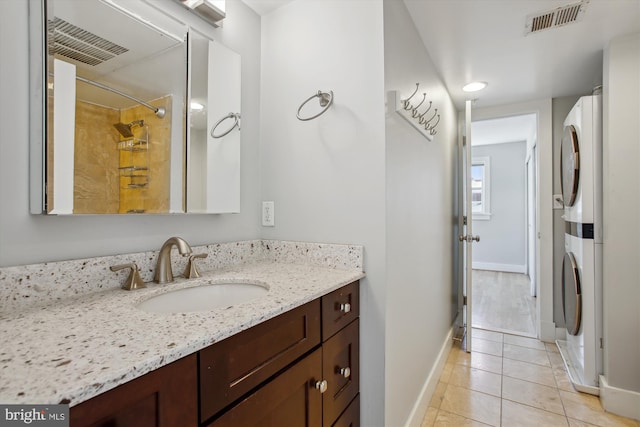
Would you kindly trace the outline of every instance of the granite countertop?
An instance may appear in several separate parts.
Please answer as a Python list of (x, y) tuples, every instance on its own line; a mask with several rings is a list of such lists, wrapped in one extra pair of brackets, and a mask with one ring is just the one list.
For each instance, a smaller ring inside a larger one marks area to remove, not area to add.
[[(308, 264), (258, 261), (203, 273), (201, 278), (188, 280), (177, 277), (174, 283), (163, 285), (149, 284), (146, 289), (127, 291), (118, 289), (98, 292), (58, 302), (49, 306), (31, 308), (0, 317), (0, 335), (2, 344), (0, 351), (0, 402), (7, 404), (39, 404), (68, 403), (72, 406), (221, 340), (364, 277), (362, 270), (357, 268), (338, 269)], [(261, 283), (270, 288), (266, 296), (234, 306), (203, 312), (162, 314), (145, 312), (136, 308), (137, 304), (156, 295), (188, 287), (211, 283), (232, 281)]]

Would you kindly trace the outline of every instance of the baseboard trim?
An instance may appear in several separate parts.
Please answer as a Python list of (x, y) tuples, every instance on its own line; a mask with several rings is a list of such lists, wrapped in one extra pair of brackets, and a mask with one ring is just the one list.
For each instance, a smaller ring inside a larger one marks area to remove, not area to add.
[(519, 273), (524, 274), (527, 272), (526, 265), (503, 264), (495, 263), (472, 262), (472, 269), (495, 271), (502, 272)]
[(449, 331), (441, 348), (435, 363), (434, 363), (407, 420), (404, 427), (420, 427), (424, 416), (428, 408), (429, 403), (436, 389), (439, 380), (447, 360), (448, 356), (453, 344), (454, 325)]
[[(555, 322), (544, 321), (540, 321), (540, 325), (539, 338), (542, 341), (552, 343), (556, 341), (557, 337), (556, 327)], [(560, 339), (566, 339), (563, 335)]]
[(600, 398), (603, 408), (608, 412), (629, 418), (640, 420), (640, 393), (615, 387), (609, 386), (604, 374), (599, 377)]

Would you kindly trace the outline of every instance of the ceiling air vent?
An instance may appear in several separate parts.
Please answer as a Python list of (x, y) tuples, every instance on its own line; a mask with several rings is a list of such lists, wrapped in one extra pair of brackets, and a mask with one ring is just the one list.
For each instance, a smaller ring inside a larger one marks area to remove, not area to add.
[(587, 6), (590, 0), (582, 0), (582, 1), (561, 7), (548, 11), (541, 12), (536, 14), (532, 14), (527, 16), (525, 35), (541, 31), (547, 29), (561, 26), (580, 21), (584, 15)]
[(128, 49), (107, 40), (55, 16), (53, 20), (49, 20), (48, 25), (49, 39), (49, 51), (53, 54), (57, 54), (76, 61), (93, 66), (99, 65), (103, 62), (113, 58), (128, 51)]

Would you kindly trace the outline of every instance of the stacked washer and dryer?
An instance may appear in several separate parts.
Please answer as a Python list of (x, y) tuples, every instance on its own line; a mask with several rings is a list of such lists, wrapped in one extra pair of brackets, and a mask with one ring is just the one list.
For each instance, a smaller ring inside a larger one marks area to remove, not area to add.
[(602, 372), (602, 328), (602, 187), (602, 97), (597, 87), (593, 95), (581, 97), (569, 113), (564, 123), (564, 131), (561, 148), (561, 173), (565, 228), (565, 252), (563, 260), (562, 286), (563, 306), (566, 328), (566, 339), (557, 342), (571, 381), (578, 391), (599, 395), (599, 376)]

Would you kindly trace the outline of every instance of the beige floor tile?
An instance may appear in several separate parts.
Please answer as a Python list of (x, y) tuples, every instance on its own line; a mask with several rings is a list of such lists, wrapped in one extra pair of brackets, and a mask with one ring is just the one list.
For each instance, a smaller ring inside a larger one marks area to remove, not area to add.
[(569, 423), (569, 426), (572, 427), (598, 427), (593, 424), (592, 424), (578, 420), (577, 420), (570, 418), (568, 419)]
[(573, 386), (567, 373), (564, 367), (560, 368), (552, 368), (558, 389), (575, 393), (579, 393)]
[(548, 352), (548, 357), (552, 367), (555, 368), (560, 368), (563, 370), (567, 369), (565, 367), (564, 361), (560, 353)]
[(503, 361), (503, 375), (540, 384), (551, 387), (556, 387), (556, 380), (552, 368), (531, 363), (505, 358)]
[(546, 350), (545, 344), (537, 339), (513, 335), (504, 334), (504, 343), (511, 344), (523, 347), (531, 348), (539, 350)]
[(448, 384), (441, 381), (437, 385), (436, 389), (429, 404), (429, 407), (438, 408), (440, 408), (441, 403)]
[(433, 426), (436, 419), (438, 413), (438, 409), (437, 408), (429, 407), (421, 423), (420, 427), (431, 427)]
[(501, 399), (487, 394), (452, 385), (448, 385), (440, 409), (449, 412), (477, 421), (494, 426), (500, 426), (500, 417)]
[(551, 366), (548, 355), (546, 351), (527, 348), (510, 344), (504, 344), (504, 349), (503, 356), (506, 358), (532, 363), (538, 364), (544, 366)]
[(605, 412), (601, 405), (598, 397), (582, 393), (573, 393), (560, 390), (560, 394), (566, 413), (569, 418), (593, 424), (602, 427), (626, 426), (631, 427), (637, 427), (638, 423), (634, 420), (622, 417), (609, 413)]
[(437, 417), (433, 426), (436, 427), (482, 427), (489, 425), (480, 422), (463, 417), (446, 411), (440, 410), (437, 415)]
[(517, 426), (518, 427), (540, 427), (569, 426), (566, 417), (556, 414), (507, 400), (502, 400), (502, 407), (501, 425), (507, 427)]
[(461, 387), (493, 395), (499, 397), (501, 396), (501, 375), (487, 371), (460, 365), (453, 373), (450, 379), (450, 384)]
[(473, 329), (472, 333), (473, 337), (502, 343), (504, 334), (499, 332), (483, 330), (481, 329)]
[(439, 381), (443, 382), (448, 383), (452, 373), (454, 369), (455, 364), (451, 362), (447, 362), (443, 368)]
[(454, 344), (449, 353), (446, 364), (447, 363), (456, 363), (457, 358), (461, 355), (466, 354), (466, 351), (460, 348), (459, 344)]
[(545, 343), (545, 347), (547, 351), (547, 352), (558, 353), (559, 353), (559, 350), (556, 344), (554, 343)]
[(504, 376), (503, 379), (503, 387), (502, 398), (506, 399), (564, 416), (565, 414), (559, 392), (555, 387), (550, 387), (518, 379)]
[(460, 365), (469, 366), (474, 368), (488, 371), (499, 374), (502, 374), (502, 358), (500, 357), (482, 353), (473, 352), (471, 353), (466, 353), (457, 358), (456, 363)]
[(473, 336), (472, 341), (472, 352), (478, 352), (486, 354), (490, 354), (496, 356), (502, 357), (502, 348), (503, 344), (499, 342), (482, 339)]

